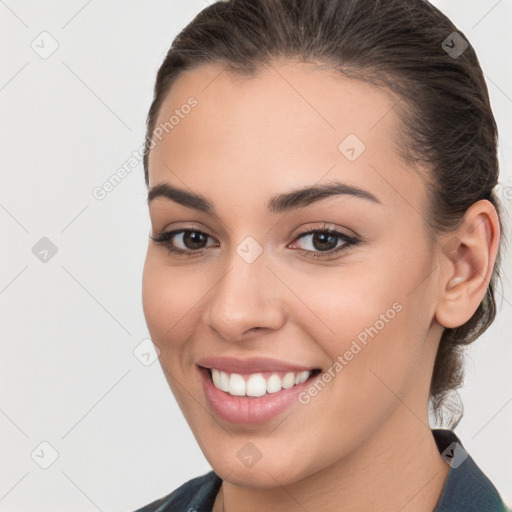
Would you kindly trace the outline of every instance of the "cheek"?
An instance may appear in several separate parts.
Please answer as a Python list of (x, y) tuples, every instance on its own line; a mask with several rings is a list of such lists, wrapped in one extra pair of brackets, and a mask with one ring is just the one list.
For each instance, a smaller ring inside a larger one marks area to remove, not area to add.
[[(420, 267), (410, 270), (410, 276), (404, 276), (399, 267), (387, 267), (386, 271), (368, 268), (360, 274), (340, 275), (323, 280), (316, 280), (317, 287), (309, 285), (314, 292), (308, 295), (310, 307), (321, 317), (322, 323), (310, 313), (301, 322), (301, 329), (308, 332), (333, 362), (324, 373), (326, 385), (308, 390), (308, 396), (303, 396), (304, 412), (309, 418), (323, 418), (312, 423), (311, 432), (315, 439), (322, 439), (322, 444), (316, 447), (319, 451), (318, 457), (325, 461), (340, 456), (331, 446), (339, 446), (341, 451), (348, 450), (368, 435), (400, 406), (399, 397), (405, 397), (420, 376), (424, 343), (429, 323), (423, 307), (428, 297), (424, 294), (411, 294), (411, 284), (421, 272)], [(344, 425), (342, 430), (332, 429), (332, 425)], [(324, 322), (333, 330), (334, 334), (327, 331)], [(323, 285), (320, 292), (319, 284)]]
[(389, 267), (383, 269), (369, 265), (362, 265), (356, 268), (347, 267), (315, 269), (308, 272), (298, 272), (287, 280), (294, 290), (301, 290), (297, 294), (299, 301), (291, 297), (290, 311), (294, 322), (300, 324), (303, 331), (309, 333), (311, 339), (320, 345), (332, 358), (343, 353), (350, 348), (351, 341), (358, 340), (363, 344), (374, 335), (390, 330), (390, 325), (400, 323), (399, 318), (403, 303), (406, 287), (403, 279), (393, 275)]
[(331, 372), (337, 377), (331, 381), (341, 383), (334, 386), (342, 396), (348, 390), (358, 396), (356, 402), (373, 401), (376, 395), (385, 400), (392, 395), (378, 376), (393, 389), (405, 390), (413, 372), (418, 370), (432, 318), (433, 291), (425, 277), (429, 275), (432, 263), (427, 252), (416, 251), (415, 257), (407, 255), (408, 267), (393, 257), (382, 254), (357, 266), (357, 271), (340, 268), (320, 271), (301, 275), (301, 298), (309, 307), (305, 315), (302, 310), (293, 319), (314, 340), (329, 357), (333, 364)]
[(194, 277), (190, 270), (185, 270), (185, 267), (173, 267), (163, 264), (161, 256), (157, 255), (150, 249), (145, 260), (142, 284), (142, 295), (143, 309), (147, 325), (153, 341), (163, 351), (171, 346), (175, 349), (179, 345), (183, 344), (192, 331), (196, 320), (194, 311), (198, 306), (198, 302), (202, 294), (202, 289), (194, 284)]

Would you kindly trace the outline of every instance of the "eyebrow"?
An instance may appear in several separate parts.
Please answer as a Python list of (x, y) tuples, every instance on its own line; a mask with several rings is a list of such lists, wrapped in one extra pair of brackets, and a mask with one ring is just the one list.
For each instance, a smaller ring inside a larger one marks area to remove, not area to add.
[[(296, 209), (303, 208), (313, 203), (332, 196), (339, 195), (348, 195), (368, 200), (379, 204), (383, 204), (372, 193), (360, 188), (339, 182), (327, 182), (329, 183), (313, 186), (309, 186), (274, 196), (267, 202), (267, 208), (270, 213), (276, 214), (285, 212)], [(155, 186), (149, 190), (147, 200), (148, 204), (157, 197), (164, 197), (184, 206), (206, 213), (215, 214), (215, 208), (212, 202), (200, 195), (195, 193), (177, 188), (167, 183), (162, 183)]]

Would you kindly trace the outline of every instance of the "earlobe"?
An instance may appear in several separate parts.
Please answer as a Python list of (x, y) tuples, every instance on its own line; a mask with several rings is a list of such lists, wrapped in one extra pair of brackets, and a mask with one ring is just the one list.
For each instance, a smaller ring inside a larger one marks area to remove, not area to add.
[(474, 204), (467, 210), (462, 223), (456, 231), (444, 238), (444, 242), (440, 251), (441, 266), (438, 303), (436, 309), (435, 318), (438, 323), (447, 328), (453, 328), (463, 325), (471, 318), (485, 296), (493, 271), (499, 246), (500, 228), (498, 215), (494, 206), (488, 200), (481, 200)]

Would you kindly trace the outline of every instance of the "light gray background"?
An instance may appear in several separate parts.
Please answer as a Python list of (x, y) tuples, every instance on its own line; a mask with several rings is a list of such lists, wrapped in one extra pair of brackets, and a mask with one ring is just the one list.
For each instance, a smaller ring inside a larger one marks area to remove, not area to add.
[[(141, 146), (155, 74), (174, 36), (207, 4), (205, 0), (127, 1), (98, 0), (46, 1), (0, 0), (0, 166), (2, 177), (0, 192), (1, 249), (0, 276), (1, 339), (0, 358), (0, 417), (1, 439), (0, 508), (1, 512), (130, 511), (164, 495), (187, 480), (210, 470), (169, 390), (158, 362), (145, 367), (132, 351), (148, 336), (141, 305), (141, 275), (150, 226), (141, 163), (102, 201), (93, 198), (92, 190), (106, 181)], [(508, 501), (512, 504), (512, 380), (510, 368), (512, 319), (511, 268), (505, 261), (505, 287), (497, 321), (468, 352), (466, 385), (460, 393), (466, 414), (456, 431), (466, 448)], [(510, 212), (512, 92), (511, 50), (512, 0), (438, 0), (433, 3), (442, 9), (468, 37), (478, 53), (485, 74), (500, 131), (501, 195)], [(44, 264), (31, 251), (42, 237), (48, 237), (59, 251)], [(46, 30), (58, 43), (57, 51), (44, 60), (30, 44), (50, 49), (51, 39), (39, 35)], [(51, 462), (52, 450), (40, 442), (50, 443), (59, 456), (47, 470), (39, 466)]]

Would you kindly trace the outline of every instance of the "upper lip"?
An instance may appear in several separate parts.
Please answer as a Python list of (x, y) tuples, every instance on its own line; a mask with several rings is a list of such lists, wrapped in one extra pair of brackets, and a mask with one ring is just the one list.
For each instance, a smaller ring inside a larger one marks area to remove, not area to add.
[(310, 371), (315, 368), (303, 366), (265, 357), (256, 357), (243, 359), (227, 356), (219, 356), (198, 359), (197, 364), (205, 368), (213, 368), (230, 373), (246, 373), (269, 372), (289, 372)]

